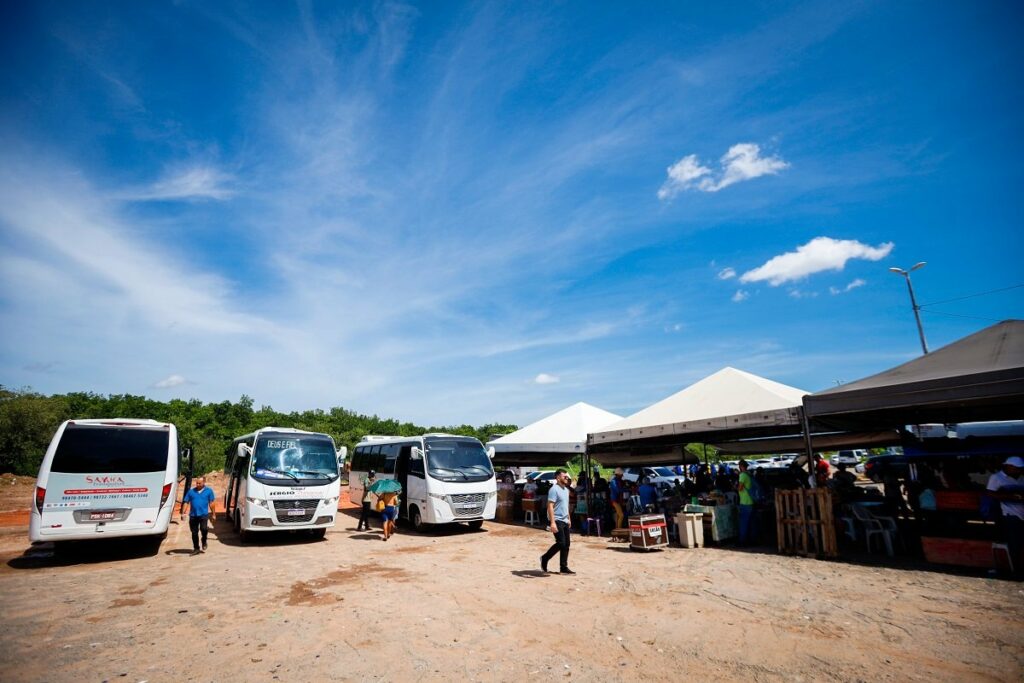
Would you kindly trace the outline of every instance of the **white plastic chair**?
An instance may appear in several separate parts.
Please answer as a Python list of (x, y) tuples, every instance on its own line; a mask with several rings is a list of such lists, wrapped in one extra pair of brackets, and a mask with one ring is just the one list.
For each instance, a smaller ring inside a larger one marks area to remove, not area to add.
[[(854, 515), (864, 528), (867, 551), (872, 553), (871, 544), (871, 540), (873, 536), (881, 536), (885, 545), (888, 556), (892, 557), (894, 554), (892, 542), (892, 538), (896, 532), (894, 521), (889, 518), (876, 518), (862, 506), (854, 505), (850, 505)], [(886, 522), (893, 522), (891, 529)]]

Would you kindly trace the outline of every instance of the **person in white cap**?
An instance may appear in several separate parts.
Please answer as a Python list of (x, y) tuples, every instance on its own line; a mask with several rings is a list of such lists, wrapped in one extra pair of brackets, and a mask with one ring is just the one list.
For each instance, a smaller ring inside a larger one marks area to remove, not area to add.
[(1005, 460), (1000, 471), (993, 474), (989, 479), (986, 487), (988, 495), (994, 500), (999, 501), (1002, 514), (1002, 527), (1016, 571), (1020, 573), (1024, 569), (1021, 556), (1021, 548), (1024, 543), (1024, 475), (1024, 458), (1013, 456)]

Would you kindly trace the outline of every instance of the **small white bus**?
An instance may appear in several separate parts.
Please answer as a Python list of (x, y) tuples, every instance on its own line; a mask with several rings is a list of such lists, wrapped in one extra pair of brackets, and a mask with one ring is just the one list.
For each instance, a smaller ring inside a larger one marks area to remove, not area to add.
[(359, 504), (363, 496), (363, 478), (373, 469), (378, 478), (395, 478), (404, 489), (400, 497), (399, 518), (407, 519), (417, 531), (426, 525), (466, 522), (473, 528), (480, 528), (485, 520), (493, 520), (496, 512), (497, 489), (494, 471), (488, 453), (476, 438), (442, 434), (427, 434), (411, 437), (366, 436), (356, 447), (352, 457), (349, 478), (349, 500)]
[(61, 541), (133, 536), (152, 536), (157, 543), (166, 535), (175, 501), (179, 474), (180, 457), (176, 425), (151, 420), (114, 418), (66, 421), (57, 429), (40, 466), (28, 533), (32, 542)]
[(345, 456), (346, 449), (336, 450), (333, 439), (329, 435), (288, 428), (267, 427), (237, 438), (228, 450), (224, 472), (230, 476), (224, 499), (224, 513), (232, 522), (241, 541), (245, 542), (251, 532), (290, 530), (308, 530), (312, 535), (322, 538), (335, 521), (340, 490), (339, 466)]

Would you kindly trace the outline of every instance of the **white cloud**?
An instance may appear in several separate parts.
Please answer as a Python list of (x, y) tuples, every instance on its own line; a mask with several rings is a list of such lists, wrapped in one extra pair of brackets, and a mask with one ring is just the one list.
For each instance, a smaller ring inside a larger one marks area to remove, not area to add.
[(744, 301), (749, 298), (749, 293), (744, 290), (737, 290), (730, 300), (737, 303)]
[(205, 165), (194, 165), (176, 169), (168, 173), (160, 180), (147, 187), (131, 190), (118, 194), (117, 198), (134, 201), (167, 200), (189, 200), (204, 199), (227, 200), (236, 194), (232, 186), (235, 181), (234, 177), (214, 167)]
[(173, 374), (153, 385), (154, 388), (172, 388), (193, 383), (182, 376), (177, 374)]
[(719, 181), (712, 186), (704, 187), (704, 181), (700, 189), (707, 191), (717, 191), (735, 183), (756, 178), (765, 175), (774, 175), (785, 168), (789, 167), (789, 163), (776, 156), (766, 157), (760, 157), (760, 147), (752, 143), (741, 143), (731, 147), (721, 160), (724, 172)]
[(664, 200), (673, 198), (682, 191), (693, 187), (697, 180), (710, 174), (712, 170), (701, 165), (694, 153), (681, 159), (667, 169), (668, 178), (658, 192), (658, 198)]
[(804, 245), (797, 247), (796, 251), (784, 253), (774, 257), (761, 266), (744, 273), (739, 280), (744, 283), (766, 281), (772, 286), (778, 286), (787, 282), (800, 280), (816, 273), (831, 270), (842, 271), (848, 260), (858, 258), (877, 262), (889, 255), (894, 245), (891, 241), (875, 247), (852, 240), (838, 240), (826, 237), (817, 237)]
[(555, 384), (559, 382), (560, 377), (545, 373), (540, 373), (534, 378), (533, 382), (540, 385)]
[(836, 295), (848, 292), (854, 289), (862, 286), (866, 284), (866, 281), (860, 278), (852, 280), (845, 288), (830, 287), (829, 290), (832, 295)]
[(812, 291), (806, 291), (794, 288), (794, 289), (789, 290), (788, 295), (792, 298), (798, 299), (807, 298), (814, 298), (818, 296), (818, 292)]
[(736, 271), (731, 267), (726, 267), (718, 273), (717, 277), (721, 280), (727, 280), (736, 277)]
[(669, 200), (686, 190), (697, 190), (705, 192), (715, 192), (742, 181), (754, 179), (766, 175), (774, 175), (787, 168), (791, 165), (777, 156), (762, 157), (759, 145), (752, 143), (740, 143), (732, 146), (720, 159), (721, 171), (716, 180), (713, 176), (711, 169), (702, 165), (695, 154), (687, 155), (667, 169), (668, 177), (657, 193), (660, 200)]

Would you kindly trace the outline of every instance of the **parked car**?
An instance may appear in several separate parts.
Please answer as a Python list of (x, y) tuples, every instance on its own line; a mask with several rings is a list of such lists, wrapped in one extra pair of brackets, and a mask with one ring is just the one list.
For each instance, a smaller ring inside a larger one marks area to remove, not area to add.
[(861, 460), (867, 457), (867, 450), (857, 449), (855, 450), (840, 450), (830, 458), (831, 465), (836, 466), (842, 464), (848, 466), (855, 466), (861, 462)]
[(651, 484), (658, 488), (664, 485), (673, 486), (677, 480), (681, 482), (684, 478), (680, 475), (676, 475), (671, 468), (663, 466), (646, 466), (644, 467), (634, 467), (626, 468), (624, 472), (623, 479), (627, 481), (634, 482), (638, 481), (641, 477), (649, 478)]
[(526, 473), (524, 477), (515, 480), (514, 484), (517, 489), (521, 489), (528, 481), (531, 481), (542, 474), (542, 471), (531, 471)]

